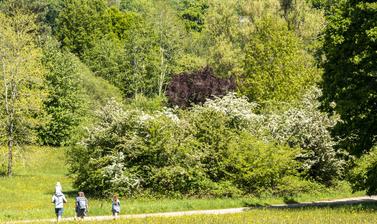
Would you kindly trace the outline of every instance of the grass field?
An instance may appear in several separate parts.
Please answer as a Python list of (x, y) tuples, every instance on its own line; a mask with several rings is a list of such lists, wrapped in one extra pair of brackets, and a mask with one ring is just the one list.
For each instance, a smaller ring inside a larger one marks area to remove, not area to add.
[(194, 223), (209, 224), (219, 223), (218, 224), (230, 223), (235, 224), (248, 224), (255, 223), (266, 224), (271, 223), (282, 224), (295, 223), (293, 224), (304, 223), (306, 224), (313, 223), (317, 224), (332, 223), (342, 224), (351, 223), (359, 224), (364, 223), (377, 223), (377, 214), (374, 212), (360, 211), (352, 213), (343, 210), (321, 209), (310, 209), (308, 210), (255, 210), (248, 212), (228, 215), (212, 215), (190, 216), (179, 217), (159, 218), (153, 218), (130, 220), (125, 221), (125, 220), (118, 221), (118, 223), (123, 223), (148, 224), (146, 223), (155, 224), (159, 223), (164, 224), (190, 224)]
[[(0, 177), (0, 221), (50, 218), (54, 218), (53, 206), (50, 202), (54, 190), (55, 182), (60, 181), (68, 199), (68, 203), (65, 207), (64, 217), (69, 217), (74, 215), (74, 196), (77, 189), (72, 188), (72, 181), (67, 175), (67, 167), (64, 160), (65, 154), (64, 149), (44, 148), (29, 147), (24, 151), (15, 153), (16, 159), (14, 171), (15, 175), (11, 178), (5, 177)], [(225, 199), (126, 199), (122, 198), (122, 214), (128, 214), (147, 213), (171, 211), (177, 211), (242, 207), (249, 205), (257, 205), (283, 203), (284, 198), (247, 198)], [(219, 223), (223, 219), (230, 219), (235, 221), (229, 223), (246, 223), (241, 220), (250, 219), (271, 218), (278, 217), (282, 215), (286, 215), (288, 219), (298, 218), (302, 215), (303, 221), (307, 215), (319, 213), (324, 217), (334, 211), (339, 218), (343, 217), (347, 218), (347, 209), (343, 210), (332, 210), (320, 209), (318, 210), (282, 211), (254, 210), (244, 214), (232, 215), (222, 217), (218, 216), (202, 216), (175, 218), (163, 220), (148, 221), (148, 219), (139, 223), (191, 223), (193, 219), (198, 219), (197, 223)], [(334, 198), (350, 197), (364, 194), (360, 192), (356, 194), (352, 194), (347, 186), (342, 185), (340, 189), (335, 189), (316, 195), (302, 195), (293, 200), (300, 202)], [(101, 215), (110, 215), (111, 206), (110, 199), (93, 199), (89, 196), (90, 216)], [(374, 214), (368, 212), (371, 210), (353, 210), (356, 217), (369, 216), (374, 219), (376, 218)], [(2, 158), (4, 158), (5, 149), (0, 150)], [(179, 222), (174, 219), (182, 219)], [(136, 224), (139, 221), (134, 220)], [(203, 222), (199, 220), (208, 220)]]
[(357, 205), (356, 207), (311, 209), (269, 210), (265, 210), (259, 209), (241, 213), (220, 215), (197, 215), (173, 217), (154, 217), (138, 219), (122, 219), (114, 221), (95, 221), (89, 222), (99, 224), (106, 223), (110, 223), (114, 224), (118, 223), (131, 224), (192, 224), (196, 223), (201, 224), (268, 224), (325, 224), (367, 224), (377, 223), (377, 214), (375, 209), (361, 208)]

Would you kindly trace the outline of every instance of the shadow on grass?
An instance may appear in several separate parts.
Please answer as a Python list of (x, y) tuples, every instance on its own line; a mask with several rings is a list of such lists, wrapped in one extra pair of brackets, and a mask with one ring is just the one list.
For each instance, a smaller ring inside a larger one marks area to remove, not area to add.
[(332, 201), (316, 202), (310, 202), (300, 203), (296, 201), (291, 198), (286, 198), (288, 200), (284, 199), (285, 204), (277, 205), (273, 205), (253, 203), (244, 203), (244, 206), (248, 207), (251, 209), (255, 208), (272, 209), (282, 209), (297, 210), (317, 208), (343, 209), (358, 211), (377, 211), (377, 200), (372, 198), (367, 198), (352, 200), (353, 199), (347, 200)]
[(295, 204), (300, 203), (292, 197), (284, 197), (283, 200), (284, 203), (287, 204)]
[(308, 210), (317, 208), (324, 209), (342, 210), (351, 211), (377, 212), (377, 202), (375, 201), (364, 201), (366, 202), (361, 202), (349, 204), (338, 204), (318, 205), (309, 205), (290, 207), (278, 207), (270, 206), (265, 208), (270, 209), (274, 209), (291, 210), (295, 211), (304, 210), (308, 209)]
[(269, 206), (271, 205), (267, 203), (261, 203), (247, 202), (243, 202), (243, 207), (256, 208), (265, 208)]
[[(254, 208), (252, 207), (258, 208), (262, 208), (272, 206), (271, 204), (267, 203), (251, 202), (249, 202), (243, 201), (243, 206), (245, 207), (249, 207)], [(300, 203), (293, 198), (294, 197), (284, 197), (283, 200), (285, 204), (295, 204)]]

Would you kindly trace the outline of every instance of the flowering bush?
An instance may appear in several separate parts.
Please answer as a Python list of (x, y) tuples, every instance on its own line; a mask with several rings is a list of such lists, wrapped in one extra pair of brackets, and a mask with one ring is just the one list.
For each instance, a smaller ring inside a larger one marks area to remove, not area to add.
[(344, 160), (342, 159), (345, 154), (341, 150), (336, 151), (334, 148), (336, 142), (331, 137), (330, 129), (337, 123), (337, 117), (328, 117), (326, 113), (318, 111), (319, 103), (317, 100), (321, 93), (318, 89), (313, 88), (303, 99), (300, 105), (281, 113), (273, 113), (268, 116), (265, 125), (269, 131), (270, 137), (281, 144), (286, 144), (292, 147), (300, 147), (302, 150), (297, 159), (302, 162), (301, 170), (306, 176), (326, 184), (331, 184), (332, 180), (338, 178), (342, 173), (344, 165)]
[[(77, 187), (92, 193), (102, 195), (114, 192), (131, 195), (146, 194), (168, 195), (177, 196), (182, 195), (233, 196), (243, 194), (260, 194), (264, 192), (301, 192), (311, 188), (309, 182), (301, 179), (302, 174), (328, 184), (335, 174), (339, 174), (342, 161), (337, 158), (337, 153), (333, 148), (333, 142), (327, 129), (333, 125), (333, 120), (318, 112), (313, 104), (292, 108), (284, 113), (256, 114), (257, 105), (242, 97), (237, 97), (233, 92), (221, 98), (214, 98), (201, 105), (197, 105), (187, 110), (166, 108), (149, 113), (136, 109), (125, 110), (115, 102), (111, 102), (98, 112), (99, 122), (89, 129), (89, 135), (70, 152), (71, 171)], [(296, 181), (287, 187), (287, 180)]]

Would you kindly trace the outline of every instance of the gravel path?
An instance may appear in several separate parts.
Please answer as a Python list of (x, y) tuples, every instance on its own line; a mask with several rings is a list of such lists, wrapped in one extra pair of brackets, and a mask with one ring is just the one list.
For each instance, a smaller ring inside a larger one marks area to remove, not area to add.
[[(373, 202), (377, 203), (377, 196), (363, 196), (361, 197), (348, 198), (322, 201), (317, 201), (300, 203), (286, 204), (279, 204), (267, 206), (252, 207), (232, 208), (227, 209), (205, 210), (183, 211), (175, 212), (153, 213), (143, 214), (123, 215), (119, 216), (119, 219), (132, 219), (136, 218), (159, 217), (165, 217), (180, 216), (191, 215), (210, 214), (214, 215), (219, 214), (229, 214), (240, 213), (252, 209), (268, 208), (273, 209), (289, 208), (312, 207), (332, 206), (337, 205), (345, 205), (362, 203), (369, 202)], [(28, 220), (5, 222), (6, 223), (11, 224), (36, 222), (41, 223), (48, 223), (55, 222), (57, 219), (41, 219), (37, 220)], [(89, 216), (84, 219), (84, 221), (98, 221), (113, 220), (113, 216)], [(73, 221), (75, 218), (63, 218), (62, 221)]]

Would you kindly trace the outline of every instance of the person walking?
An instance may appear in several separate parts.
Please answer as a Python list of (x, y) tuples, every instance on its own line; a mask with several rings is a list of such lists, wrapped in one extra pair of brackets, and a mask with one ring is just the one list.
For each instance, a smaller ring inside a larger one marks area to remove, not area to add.
[(81, 218), (82, 220), (87, 215), (88, 209), (88, 201), (84, 194), (84, 192), (79, 192), (78, 195), (78, 197), (76, 197), (76, 205), (77, 217)]
[(120, 212), (120, 201), (117, 195), (113, 195), (112, 204), (112, 212), (114, 219), (118, 218), (118, 216)]
[(54, 203), (55, 207), (55, 211), (57, 219), (57, 222), (61, 221), (64, 209), (63, 210), (64, 204), (65, 203), (67, 203), (67, 201), (64, 195), (61, 191), (61, 186), (60, 188), (56, 188), (55, 194), (52, 197), (52, 198), (51, 202)]

